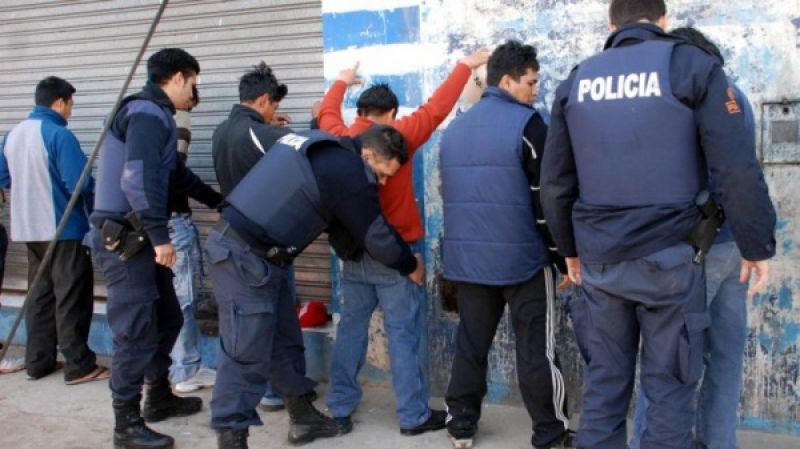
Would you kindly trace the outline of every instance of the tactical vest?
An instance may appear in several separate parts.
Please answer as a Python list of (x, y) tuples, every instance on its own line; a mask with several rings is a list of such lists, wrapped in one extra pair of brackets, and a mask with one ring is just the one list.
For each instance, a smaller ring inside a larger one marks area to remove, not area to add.
[[(95, 192), (95, 210), (123, 214), (132, 210), (132, 205), (121, 189), (121, 182), (124, 178), (123, 173), (127, 157), (125, 146), (126, 136), (118, 135), (114, 129), (110, 129), (105, 138), (99, 153), (96, 185)], [(151, 101), (139, 99), (131, 101), (124, 106), (120, 113), (130, 115), (144, 110), (158, 114), (170, 131), (170, 135), (167, 142), (173, 148), (165, 150), (165, 157), (173, 159), (163, 162), (174, 170), (177, 154), (177, 135), (176, 128), (171, 111), (167, 108)], [(160, 178), (164, 185), (157, 187), (166, 193), (169, 188), (170, 173), (168, 173)], [(146, 208), (146, 199), (142, 198), (145, 204), (138, 205), (137, 210)], [(157, 152), (161, 149), (152, 149)]]
[(702, 169), (693, 111), (673, 97), (670, 76), (670, 65), (674, 43), (666, 41), (651, 40), (630, 46), (611, 48), (581, 63), (576, 75), (565, 110), (580, 188), (580, 202), (592, 206), (629, 207), (691, 203), (700, 189)]
[(314, 146), (325, 143), (339, 144), (336, 139), (325, 133), (317, 131), (288, 134), (279, 139), (251, 169), (227, 197), (226, 201), (255, 225), (262, 229), (271, 239), (288, 249), (290, 253), (298, 253), (315, 239), (328, 226), (329, 218), (322, 208), (319, 189), (308, 158), (308, 151)]
[(523, 135), (526, 124), (536, 112), (533, 108), (516, 102), (510, 95), (496, 87), (489, 87), (478, 103), (451, 123), (442, 137), (440, 159), (441, 164), (444, 234), (442, 246), (444, 277), (451, 280), (492, 285), (508, 285), (526, 281), (549, 262), (546, 246), (536, 227), (529, 181), (524, 170), (522, 152), (531, 150), (527, 146), (523, 147)]

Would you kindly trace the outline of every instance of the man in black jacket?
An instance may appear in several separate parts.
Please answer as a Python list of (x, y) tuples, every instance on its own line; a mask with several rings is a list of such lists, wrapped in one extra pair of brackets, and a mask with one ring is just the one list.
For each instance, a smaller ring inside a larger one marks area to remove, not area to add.
[(218, 376), (211, 405), (213, 427), (218, 430), (218, 448), (247, 448), (247, 427), (262, 424), (255, 409), (269, 379), (284, 396), (291, 421), (289, 440), (294, 445), (349, 432), (350, 426), (339, 423), (319, 412), (310, 401), (315, 383), (298, 371), (293, 356), (294, 348), (302, 345), (302, 337), (285, 275), (281, 267), (289, 263), (325, 229), (330, 233), (333, 247), (342, 258), (359, 257), (363, 252), (421, 284), (425, 267), (382, 216), (378, 199), (376, 181), (382, 183), (397, 171), (408, 156), (402, 135), (390, 127), (375, 125), (358, 140), (340, 142), (325, 133), (287, 134), (272, 146), (233, 190), (222, 207), (220, 220), (210, 234), (205, 248), (220, 312), (221, 351), (219, 357)]
[(240, 103), (233, 105), (229, 117), (216, 128), (212, 137), (212, 155), (216, 174), (222, 194), (227, 196), (252, 167), (279, 138), (291, 132), (290, 128), (282, 126), (285, 121), (277, 111), (280, 103), (288, 92), (286, 85), (279, 83), (271, 69), (263, 61), (250, 71), (244, 74), (240, 80), (239, 87)]
[[(287, 86), (279, 82), (271, 68), (262, 61), (242, 76), (238, 85), (240, 103), (233, 106), (228, 118), (216, 128), (212, 137), (212, 152), (215, 172), (222, 192), (227, 195), (278, 139), (293, 131), (286, 126), (290, 121), (287, 115), (277, 112), (280, 103), (288, 92)], [(283, 411), (284, 405), (281, 395), (269, 384), (261, 402), (261, 409), (265, 411)], [(298, 371), (305, 374), (305, 364), (304, 347), (294, 347), (294, 358)], [(296, 302), (294, 265), (288, 265), (282, 269), (287, 277), (291, 294)]]

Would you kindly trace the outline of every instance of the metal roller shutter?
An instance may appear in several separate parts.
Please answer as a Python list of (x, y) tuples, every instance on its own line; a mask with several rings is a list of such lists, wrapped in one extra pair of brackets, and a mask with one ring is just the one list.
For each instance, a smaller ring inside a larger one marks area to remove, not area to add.
[[(233, 103), (238, 102), (238, 78), (248, 68), (263, 59), (274, 68), (279, 79), (289, 86), (289, 94), (281, 105), (281, 111), (290, 113), (298, 129), (307, 128), (311, 106), (323, 93), (321, 22), (320, 1), (271, 0), (212, 1), (208, 0), (172, 0), (167, 8), (146, 55), (165, 47), (183, 47), (197, 58), (201, 65), (200, 88), (201, 104), (193, 113), (193, 138), (188, 165), (206, 181), (216, 185), (212, 167), (210, 138), (215, 126), (225, 119)], [(4, 0), (0, 5), (0, 132), (7, 131), (26, 116), (32, 107), (35, 84), (45, 76), (56, 75), (68, 80), (76, 87), (74, 115), (69, 125), (87, 153), (95, 144), (105, 115), (109, 112), (158, 6), (157, 0), (60, 1), (56, 0)], [(321, 241), (314, 244), (297, 262), (298, 294), (302, 300), (330, 298), (330, 254), (327, 242)], [(6, 289), (26, 289), (26, 259), (24, 246), (12, 243), (7, 260)], [(197, 207), (194, 216), (204, 238), (216, 218), (215, 213)], [(129, 92), (137, 91), (145, 81), (144, 61), (137, 71)], [(99, 273), (96, 294), (105, 294)]]

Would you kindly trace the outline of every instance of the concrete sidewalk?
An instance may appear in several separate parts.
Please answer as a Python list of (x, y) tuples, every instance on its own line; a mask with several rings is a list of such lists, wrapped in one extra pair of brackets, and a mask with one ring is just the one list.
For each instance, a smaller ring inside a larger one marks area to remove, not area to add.
[[(38, 381), (27, 381), (24, 372), (0, 376), (0, 448), (7, 449), (99, 449), (111, 448), (113, 420), (107, 382), (97, 382), (74, 386), (65, 386), (60, 371)], [(451, 447), (444, 430), (413, 437), (405, 437), (399, 433), (394, 414), (394, 403), (391, 391), (383, 388), (370, 387), (365, 390), (365, 399), (354, 418), (355, 424), (353, 433), (337, 438), (321, 440), (303, 447), (310, 449), (343, 449), (347, 448), (372, 449), (446, 449)], [(530, 420), (522, 408), (502, 406), (486, 406), (475, 443), (477, 448), (506, 449), (530, 449)], [(204, 390), (198, 393), (204, 400), (204, 410), (197, 415), (187, 418), (177, 418), (153, 425), (154, 429), (168, 434), (176, 438), (176, 448), (216, 449), (215, 433), (208, 425), (210, 390)], [(285, 412), (267, 413), (261, 412), (265, 426), (251, 428), (250, 448), (287, 448), (288, 417)], [(800, 438), (756, 432), (741, 432), (741, 449), (800, 449)], [(442, 399), (434, 399), (431, 404), (441, 408)], [(318, 401), (317, 406), (324, 407), (324, 401)], [(13, 354), (20, 355), (15, 347)]]

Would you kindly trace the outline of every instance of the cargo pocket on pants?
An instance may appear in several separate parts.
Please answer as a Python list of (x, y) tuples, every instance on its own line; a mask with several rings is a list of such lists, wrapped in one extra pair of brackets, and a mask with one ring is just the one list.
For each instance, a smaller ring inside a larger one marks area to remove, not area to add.
[(232, 336), (228, 350), (230, 357), (239, 362), (246, 363), (253, 363), (262, 361), (270, 357), (269, 350), (274, 333), (275, 323), (274, 313), (275, 305), (271, 302), (256, 302), (252, 303), (231, 303)]
[(158, 344), (158, 332), (156, 328), (155, 303), (157, 298), (138, 298), (131, 296), (116, 298), (109, 296), (107, 303), (107, 319), (115, 340), (121, 343), (129, 344), (136, 347), (149, 347)]
[(681, 332), (679, 347), (679, 369), (680, 381), (684, 384), (689, 384), (699, 381), (703, 370), (704, 332), (710, 325), (710, 316), (705, 312), (685, 313), (685, 322)]
[(209, 240), (206, 245), (204, 249), (207, 260), (212, 264), (216, 264), (220, 263), (229, 258), (230, 254), (230, 250), (219, 243), (217, 239), (216, 241)]

